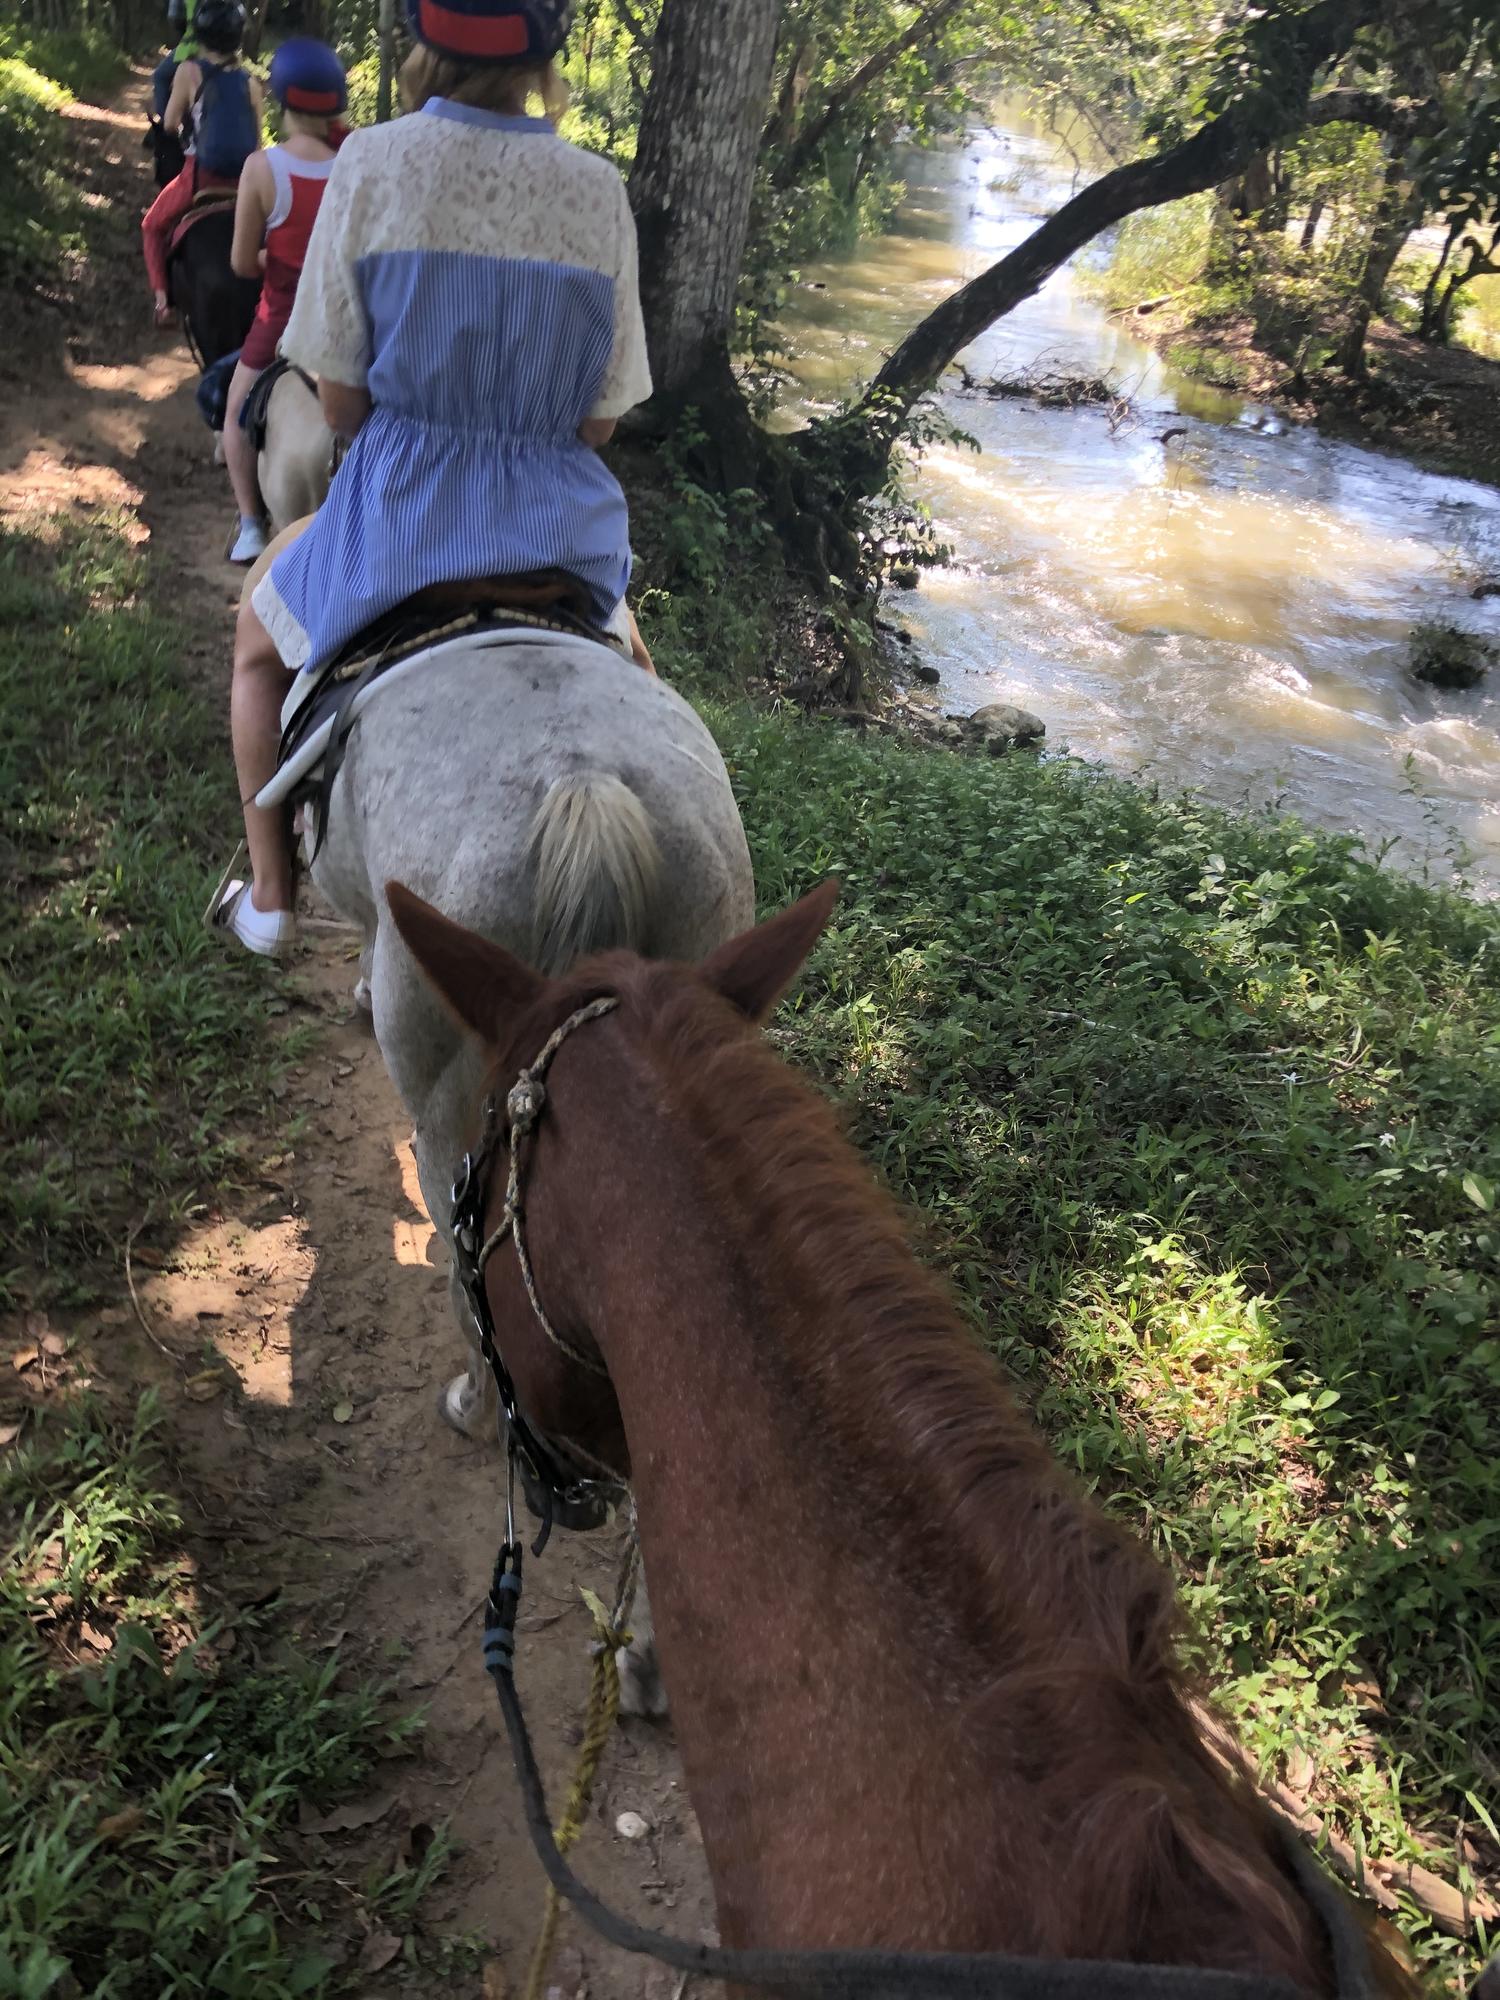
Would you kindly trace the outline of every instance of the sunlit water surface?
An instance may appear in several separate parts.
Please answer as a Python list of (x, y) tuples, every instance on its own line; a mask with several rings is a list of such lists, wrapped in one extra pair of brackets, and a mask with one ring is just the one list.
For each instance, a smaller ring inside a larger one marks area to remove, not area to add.
[[(1451, 880), (1453, 850), (1481, 895), (1500, 895), (1500, 671), (1478, 692), (1444, 694), (1419, 685), (1404, 668), (1412, 622), (1438, 616), (1500, 639), (1500, 600), (1469, 597), (1475, 567), (1500, 575), (1500, 492), (1317, 435), (1179, 377), (1109, 317), (1069, 268), (975, 344), (963, 358), (978, 378), (1036, 367), (1115, 377), (1134, 399), (1134, 417), (1114, 425), (1105, 409), (1045, 410), (1026, 402), (945, 390), (945, 411), (982, 449), (933, 448), (918, 485), (955, 560), (894, 602), (943, 678), (942, 697), (954, 711), (1009, 699), (1046, 720), (1050, 745), (1231, 804), (1275, 802), (1327, 827), (1358, 832), (1408, 868)], [(956, 147), (908, 159), (908, 196), (892, 233), (808, 273), (784, 326), (797, 388), (787, 414), (811, 417), (862, 382), (923, 313), (1013, 245), (1073, 190), (1073, 168), (1052, 139), (1013, 115)]]

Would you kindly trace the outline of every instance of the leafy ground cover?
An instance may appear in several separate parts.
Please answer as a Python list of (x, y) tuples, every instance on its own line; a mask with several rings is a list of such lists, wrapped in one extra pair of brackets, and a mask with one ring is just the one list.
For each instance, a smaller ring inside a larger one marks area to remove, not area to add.
[(88, 216), (75, 182), (60, 114), (73, 95), (101, 96), (115, 85), (124, 69), (124, 57), (98, 29), (65, 34), (31, 32), (12, 21), (0, 20), (0, 272), (9, 287), (49, 280), (66, 257), (82, 248)]
[(92, 1284), (93, 1260), (116, 1257), (125, 1234), (148, 1215), (165, 1222), (235, 1170), (241, 1120), (269, 1111), (277, 1057), (265, 1044), (266, 974), (242, 954), (224, 954), (199, 923), (214, 843), (235, 821), (233, 778), (223, 751), (223, 718), (181, 679), (172, 629), (143, 600), (141, 558), (116, 523), (0, 533), (0, 622), (7, 634), (0, 670), (6, 729), (0, 740), (0, 819), (11, 891), (0, 919), (0, 1120), (8, 1134), (7, 1171), (0, 1179), (0, 1302)]
[[(399, 1751), (415, 1725), (385, 1720), (370, 1688), (340, 1689), (336, 1657), (311, 1662), (275, 1643), (273, 1607), (211, 1622), (199, 1602), (148, 1399), (124, 1422), (87, 1400), (34, 1429), (28, 1442), (0, 1457), (0, 1992), (17, 2000), (84, 1992), (103, 2000), (160, 2000), (209, 1994), (283, 2000), (333, 1991), (334, 1959), (304, 1941), (315, 1926), (316, 1897), (339, 1892), (287, 1863), (285, 1841), (300, 1803), (328, 1799), (360, 1782), (381, 1752)], [(415, 1876), (368, 1881), (361, 1898), (370, 1916), (398, 1923), (443, 1857), (433, 1850)], [(301, 1924), (282, 1922), (272, 1880), (295, 1901)]]
[[(1067, 762), (973, 760), (726, 712), (716, 722), (742, 798), (764, 904), (775, 907), (835, 871), (846, 894), (782, 1040), (844, 1100), (857, 1142), (931, 1222), (931, 1246), (1058, 1449), (1120, 1517), (1150, 1536), (1180, 1577), (1202, 1656), (1264, 1768), (1289, 1778), (1371, 1864), (1417, 1863), (1459, 1885), (1500, 1874), (1494, 1814), (1500, 1750), (1492, 1664), (1500, 1653), (1500, 1222), (1500, 914), (1384, 873), (1346, 841), (1168, 799)], [(1408, 1905), (1403, 1919), (1435, 1973), (1473, 1961)]]
[[(340, 1886), (341, 1861), (295, 1843), (295, 1821), (358, 1783), (377, 1757), (396, 1753), (415, 1725), (389, 1719), (370, 1684), (348, 1684), (336, 1653), (306, 1654), (276, 1638), (276, 1605), (248, 1611), (217, 1605), (200, 1583), (175, 1498), (173, 1455), (151, 1398), (14, 1404), (0, 1401), (0, 1995), (17, 2000), (86, 1993), (108, 2000), (211, 1994), (272, 2000), (344, 1990), (349, 1936), (378, 1935), (398, 1949), (425, 1887), (445, 1857), (441, 1839), (404, 1870)], [(239, 1134), (274, 1111), (267, 1091), (291, 1045), (265, 1036), (266, 972), (219, 950), (198, 923), (212, 851), (235, 813), (221, 719), (179, 675), (172, 631), (142, 600), (139, 556), (113, 523), (8, 531), (0, 541), (0, 616), (7, 633), (0, 683), (7, 726), (0, 747), (7, 899), (0, 949), (0, 1220), (6, 1243), (3, 1303), (99, 1296), (118, 1284), (120, 1238), (146, 1216), (167, 1225), (236, 1169)], [(66, 1342), (42, 1316), (25, 1322), (28, 1342)], [(53, 1372), (87, 1373), (81, 1350)]]

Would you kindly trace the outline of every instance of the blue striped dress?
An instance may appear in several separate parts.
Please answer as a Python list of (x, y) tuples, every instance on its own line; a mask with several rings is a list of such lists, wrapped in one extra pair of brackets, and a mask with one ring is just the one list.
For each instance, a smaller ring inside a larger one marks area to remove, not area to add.
[(560, 140), (547, 122), (431, 99), (422, 112), (352, 135), (339, 150), (313, 233), (282, 351), (311, 374), (370, 391), (373, 406), (311, 527), (273, 563), (252, 603), (289, 668), (320, 666), (381, 613), (430, 584), (548, 569), (568, 570), (586, 586), (601, 625), (617, 615), (630, 575), (627, 507), (616, 479), (576, 434), (585, 417), (616, 418), (651, 393), (636, 275), (635, 232), (623, 185), (614, 167)]

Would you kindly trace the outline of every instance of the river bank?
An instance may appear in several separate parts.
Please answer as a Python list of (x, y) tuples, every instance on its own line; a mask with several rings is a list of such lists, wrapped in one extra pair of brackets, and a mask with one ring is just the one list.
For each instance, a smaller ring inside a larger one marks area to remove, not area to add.
[(1191, 293), (1148, 303), (1150, 310), (1124, 309), (1116, 315), (1132, 334), (1195, 379), (1275, 407), (1291, 421), (1315, 424), (1324, 435), (1364, 443), (1460, 480), (1500, 485), (1500, 362), (1463, 348), (1430, 346), (1385, 321), (1373, 326), (1368, 343), (1369, 378), (1359, 383), (1331, 369), (1297, 377), (1285, 360), (1258, 345), (1252, 316), (1196, 304)]

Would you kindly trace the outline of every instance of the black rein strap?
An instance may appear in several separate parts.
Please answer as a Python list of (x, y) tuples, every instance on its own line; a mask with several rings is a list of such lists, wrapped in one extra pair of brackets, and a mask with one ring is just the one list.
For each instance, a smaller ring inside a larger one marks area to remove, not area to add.
[[(652, 1958), (681, 1972), (813, 2000), (1307, 2000), (1301, 1988), (1268, 1975), (1114, 1961), (1034, 1959), (1003, 1954), (915, 1953), (862, 1950), (736, 1950), (695, 1943), (638, 1924), (610, 1909), (578, 1878), (556, 1845), (542, 1781), (514, 1680), (515, 1623), (522, 1589), (520, 1545), (507, 1544), (500, 1554), (487, 1607), (483, 1646), (486, 1669), (495, 1684), (522, 1792), (528, 1830), (548, 1881), (598, 1935), (623, 1951)], [(1331, 1934), (1338, 2000), (1378, 2000), (1364, 1941), (1341, 1894), (1286, 1827), (1287, 1848), (1298, 1879)]]

